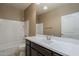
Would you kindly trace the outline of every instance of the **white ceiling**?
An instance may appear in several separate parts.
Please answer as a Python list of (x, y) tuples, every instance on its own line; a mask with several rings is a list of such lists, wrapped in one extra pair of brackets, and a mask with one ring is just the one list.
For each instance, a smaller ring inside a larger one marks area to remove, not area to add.
[[(66, 3), (41, 3), (36, 5), (38, 5), (38, 6), (37, 14), (40, 15), (38, 14), (42, 14), (49, 11), (54, 9), (60, 6), (66, 5)], [(31, 3), (4, 3), (4, 5), (14, 6), (15, 7), (23, 10), (28, 7)], [(43, 7), (46, 6), (49, 8), (46, 10), (44, 10)]]

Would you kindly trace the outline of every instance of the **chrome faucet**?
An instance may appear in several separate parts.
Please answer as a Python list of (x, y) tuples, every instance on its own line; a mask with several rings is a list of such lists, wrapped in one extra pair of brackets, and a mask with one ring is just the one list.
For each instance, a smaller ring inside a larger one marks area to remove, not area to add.
[(50, 36), (46, 35), (47, 40), (50, 40), (51, 39)]

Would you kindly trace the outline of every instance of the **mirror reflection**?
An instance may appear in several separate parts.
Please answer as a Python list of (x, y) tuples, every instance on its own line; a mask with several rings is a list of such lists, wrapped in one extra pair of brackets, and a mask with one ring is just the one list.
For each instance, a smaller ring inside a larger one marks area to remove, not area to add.
[(79, 7), (78, 9), (79, 4), (71, 3), (41, 3), (36, 5), (38, 6), (37, 9), (37, 17), (36, 22), (37, 20), (36, 24), (37, 23), (36, 27), (36, 31), (38, 31), (36, 34), (50, 35), (60, 37), (70, 38), (79, 39), (79, 25), (78, 27), (79, 21)]

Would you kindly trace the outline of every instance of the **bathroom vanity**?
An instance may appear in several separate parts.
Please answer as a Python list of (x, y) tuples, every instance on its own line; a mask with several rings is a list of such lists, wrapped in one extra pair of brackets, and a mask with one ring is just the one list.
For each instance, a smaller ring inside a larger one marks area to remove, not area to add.
[[(51, 36), (51, 40), (47, 40), (45, 36), (38, 36), (40, 37), (36, 36), (32, 36), (34, 37), (27, 37), (25, 38), (26, 42), (26, 47), (25, 52), (26, 50), (26, 56), (78, 56), (79, 54), (79, 50), (78, 52), (79, 48), (79, 40), (76, 40), (68, 38), (52, 37)], [(70, 39), (70, 40), (69, 41), (69, 39)]]
[(48, 49), (37, 44), (28, 40), (26, 40), (26, 56), (61, 56), (61, 55), (55, 52)]

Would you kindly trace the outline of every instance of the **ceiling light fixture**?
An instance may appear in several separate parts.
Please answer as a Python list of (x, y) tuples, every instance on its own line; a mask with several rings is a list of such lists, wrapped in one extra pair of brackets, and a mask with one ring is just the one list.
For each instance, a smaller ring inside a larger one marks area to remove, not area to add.
[(46, 10), (49, 8), (46, 6), (44, 6), (43, 9)]
[(35, 3), (39, 5), (41, 3)]

